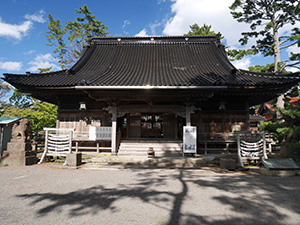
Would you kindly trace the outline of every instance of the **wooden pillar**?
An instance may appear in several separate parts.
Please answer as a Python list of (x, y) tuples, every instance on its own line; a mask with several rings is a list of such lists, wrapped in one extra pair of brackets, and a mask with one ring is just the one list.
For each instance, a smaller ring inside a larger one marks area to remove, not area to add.
[[(199, 114), (200, 114), (199, 123), (199, 131), (197, 132), (202, 133), (203, 131), (203, 120), (202, 111), (200, 111)], [(199, 135), (198, 137), (200, 137)]]
[(192, 111), (190, 106), (186, 106), (186, 126), (191, 126), (191, 111)]
[(116, 106), (112, 106), (114, 107), (111, 107), (112, 115), (112, 138), (111, 143), (112, 151), (111, 149), (112, 154), (116, 154), (117, 150), (116, 148), (118, 147), (116, 146), (117, 140), (117, 111)]
[(224, 132), (225, 134), (226, 130), (226, 111), (223, 111), (222, 114), (222, 132)]
[(60, 128), (60, 100), (58, 103), (57, 113), (56, 124), (56, 128)]
[(246, 124), (245, 123), (246, 126), (246, 130), (249, 131), (250, 129), (250, 111), (249, 102), (247, 101), (245, 106), (246, 110), (246, 122), (245, 120)]
[(126, 115), (126, 138), (129, 138), (130, 124), (130, 115), (128, 112)]
[(175, 127), (174, 130), (175, 128), (175, 134), (174, 138), (176, 138), (177, 140), (178, 136), (178, 128), (179, 124), (178, 121), (178, 117), (176, 113), (175, 116), (175, 125), (174, 123)]

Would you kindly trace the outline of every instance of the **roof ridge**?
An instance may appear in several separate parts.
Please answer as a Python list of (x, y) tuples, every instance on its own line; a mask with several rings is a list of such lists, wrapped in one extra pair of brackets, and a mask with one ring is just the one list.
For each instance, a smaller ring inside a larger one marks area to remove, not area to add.
[(93, 45), (96, 44), (100, 44), (104, 43), (106, 44), (110, 44), (123, 43), (121, 44), (130, 43), (137, 44), (141, 43), (154, 44), (162, 44), (167, 43), (165, 44), (182, 43), (206, 43), (204, 42), (211, 43), (220, 43), (220, 37), (218, 36), (153, 36), (139, 37), (133, 36), (135, 37), (94, 37), (89, 40), (89, 44)]
[(98, 37), (92, 37), (91, 40), (96, 39), (146, 39), (157, 38), (166, 39), (183, 38), (190, 38), (194, 39), (199, 38), (218, 38), (219, 40), (220, 36), (218, 35), (183, 35), (165, 36), (153, 35), (155, 36), (122, 36)]

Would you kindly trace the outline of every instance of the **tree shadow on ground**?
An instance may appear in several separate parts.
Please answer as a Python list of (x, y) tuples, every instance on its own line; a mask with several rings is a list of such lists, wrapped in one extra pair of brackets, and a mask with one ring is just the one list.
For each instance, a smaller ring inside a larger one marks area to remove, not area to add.
[[(169, 212), (169, 217), (165, 223), (171, 225), (184, 224), (281, 224), (288, 219), (284, 211), (279, 210), (282, 208), (300, 216), (299, 201), (300, 203), (300, 180), (296, 178), (293, 182), (288, 183), (285, 178), (262, 177), (257, 175), (227, 174), (216, 174), (209, 176), (190, 170), (175, 170), (169, 174), (156, 170), (135, 170), (136, 176), (136, 182), (129, 184), (121, 184), (115, 188), (110, 188), (100, 185), (67, 193), (37, 193), (18, 195), (17, 197), (31, 200), (31, 206), (36, 205), (43, 201), (46, 206), (40, 208), (37, 212), (37, 216), (44, 216), (52, 212), (61, 212), (62, 208), (67, 209), (70, 216), (81, 216), (88, 213), (95, 214), (103, 210), (109, 210), (113, 212), (118, 212), (118, 207), (115, 203), (123, 200), (127, 198), (138, 200), (156, 207), (162, 207), (162, 205), (171, 205), (163, 208)], [(223, 206), (228, 208), (226, 215), (218, 214), (210, 215), (205, 212), (186, 211), (185, 200), (191, 197), (190, 192), (195, 191), (190, 188), (196, 189), (200, 196), (202, 190), (209, 188), (217, 193), (211, 195), (209, 202), (197, 202), (197, 204), (205, 204), (209, 205), (214, 201)], [(170, 180), (177, 182), (178, 190), (161, 187), (167, 187)]]
[[(287, 210), (298, 216), (297, 222), (300, 223), (300, 209), (299, 205), (300, 199), (300, 179), (297, 177), (292, 178), (272, 177), (246, 174), (242, 175), (229, 174), (224, 176), (219, 174), (218, 179), (211, 180), (205, 179), (200, 179), (196, 180), (191, 177), (186, 177), (185, 181), (188, 183), (193, 183), (197, 185), (201, 188), (212, 188), (221, 193), (217, 196), (213, 196), (212, 199), (217, 201), (221, 204), (228, 207), (232, 211), (232, 215), (227, 215), (231, 218), (223, 219), (216, 217), (212, 221), (210, 217), (209, 221), (202, 217), (191, 215), (186, 222), (188, 224), (197, 224), (201, 223), (208, 224), (294, 224), (287, 221), (290, 219), (286, 214)], [(237, 215), (244, 215), (241, 217)], [(231, 197), (227, 194), (230, 193)]]

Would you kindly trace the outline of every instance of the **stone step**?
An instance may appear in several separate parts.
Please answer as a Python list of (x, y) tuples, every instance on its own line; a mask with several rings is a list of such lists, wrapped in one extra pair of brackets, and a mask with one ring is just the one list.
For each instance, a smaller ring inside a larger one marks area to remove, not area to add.
[(147, 152), (149, 149), (149, 147), (152, 147), (155, 153), (156, 158), (157, 157), (172, 156), (180, 156), (182, 153), (182, 143), (180, 142), (159, 142), (161, 143), (153, 142), (155, 143), (149, 142), (134, 142), (124, 141), (126, 142), (121, 142), (119, 148), (118, 155), (127, 156), (148, 156)]
[[(149, 154), (145, 151), (146, 152), (136, 151), (121, 151), (117, 154), (120, 156), (145, 156), (145, 157)], [(158, 157), (162, 157), (166, 156), (164, 157), (171, 156), (181, 156), (182, 154), (182, 152), (180, 151), (174, 151), (170, 152), (155, 152), (155, 156)]]
[(151, 147), (155, 148), (153, 147), (182, 147), (182, 143), (152, 143), (154, 144), (150, 143), (122, 143), (121, 141), (120, 146), (128, 147), (127, 146), (133, 147), (137, 146), (138, 147), (147, 147), (147, 148)]
[[(154, 151), (157, 152), (172, 151), (182, 151), (182, 148), (153, 148)], [(120, 150), (118, 151), (127, 151), (125, 150), (130, 151), (147, 151), (150, 149), (148, 148), (132, 148), (128, 147), (124, 148), (123, 147), (118, 149)]]
[[(136, 146), (132, 147), (128, 146), (125, 147), (121, 146), (120, 145), (119, 150), (127, 150), (131, 151), (129, 150), (140, 151), (147, 151), (150, 149), (147, 147), (140, 147)], [(182, 150), (182, 148), (176, 147), (153, 147), (153, 150), (156, 151), (174, 151), (178, 150), (178, 151)]]

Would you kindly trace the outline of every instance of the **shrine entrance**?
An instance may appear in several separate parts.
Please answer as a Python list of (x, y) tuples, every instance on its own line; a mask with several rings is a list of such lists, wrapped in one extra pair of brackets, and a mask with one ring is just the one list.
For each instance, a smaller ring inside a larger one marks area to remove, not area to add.
[(141, 114), (141, 137), (146, 138), (162, 138), (163, 136), (163, 115), (161, 114)]

